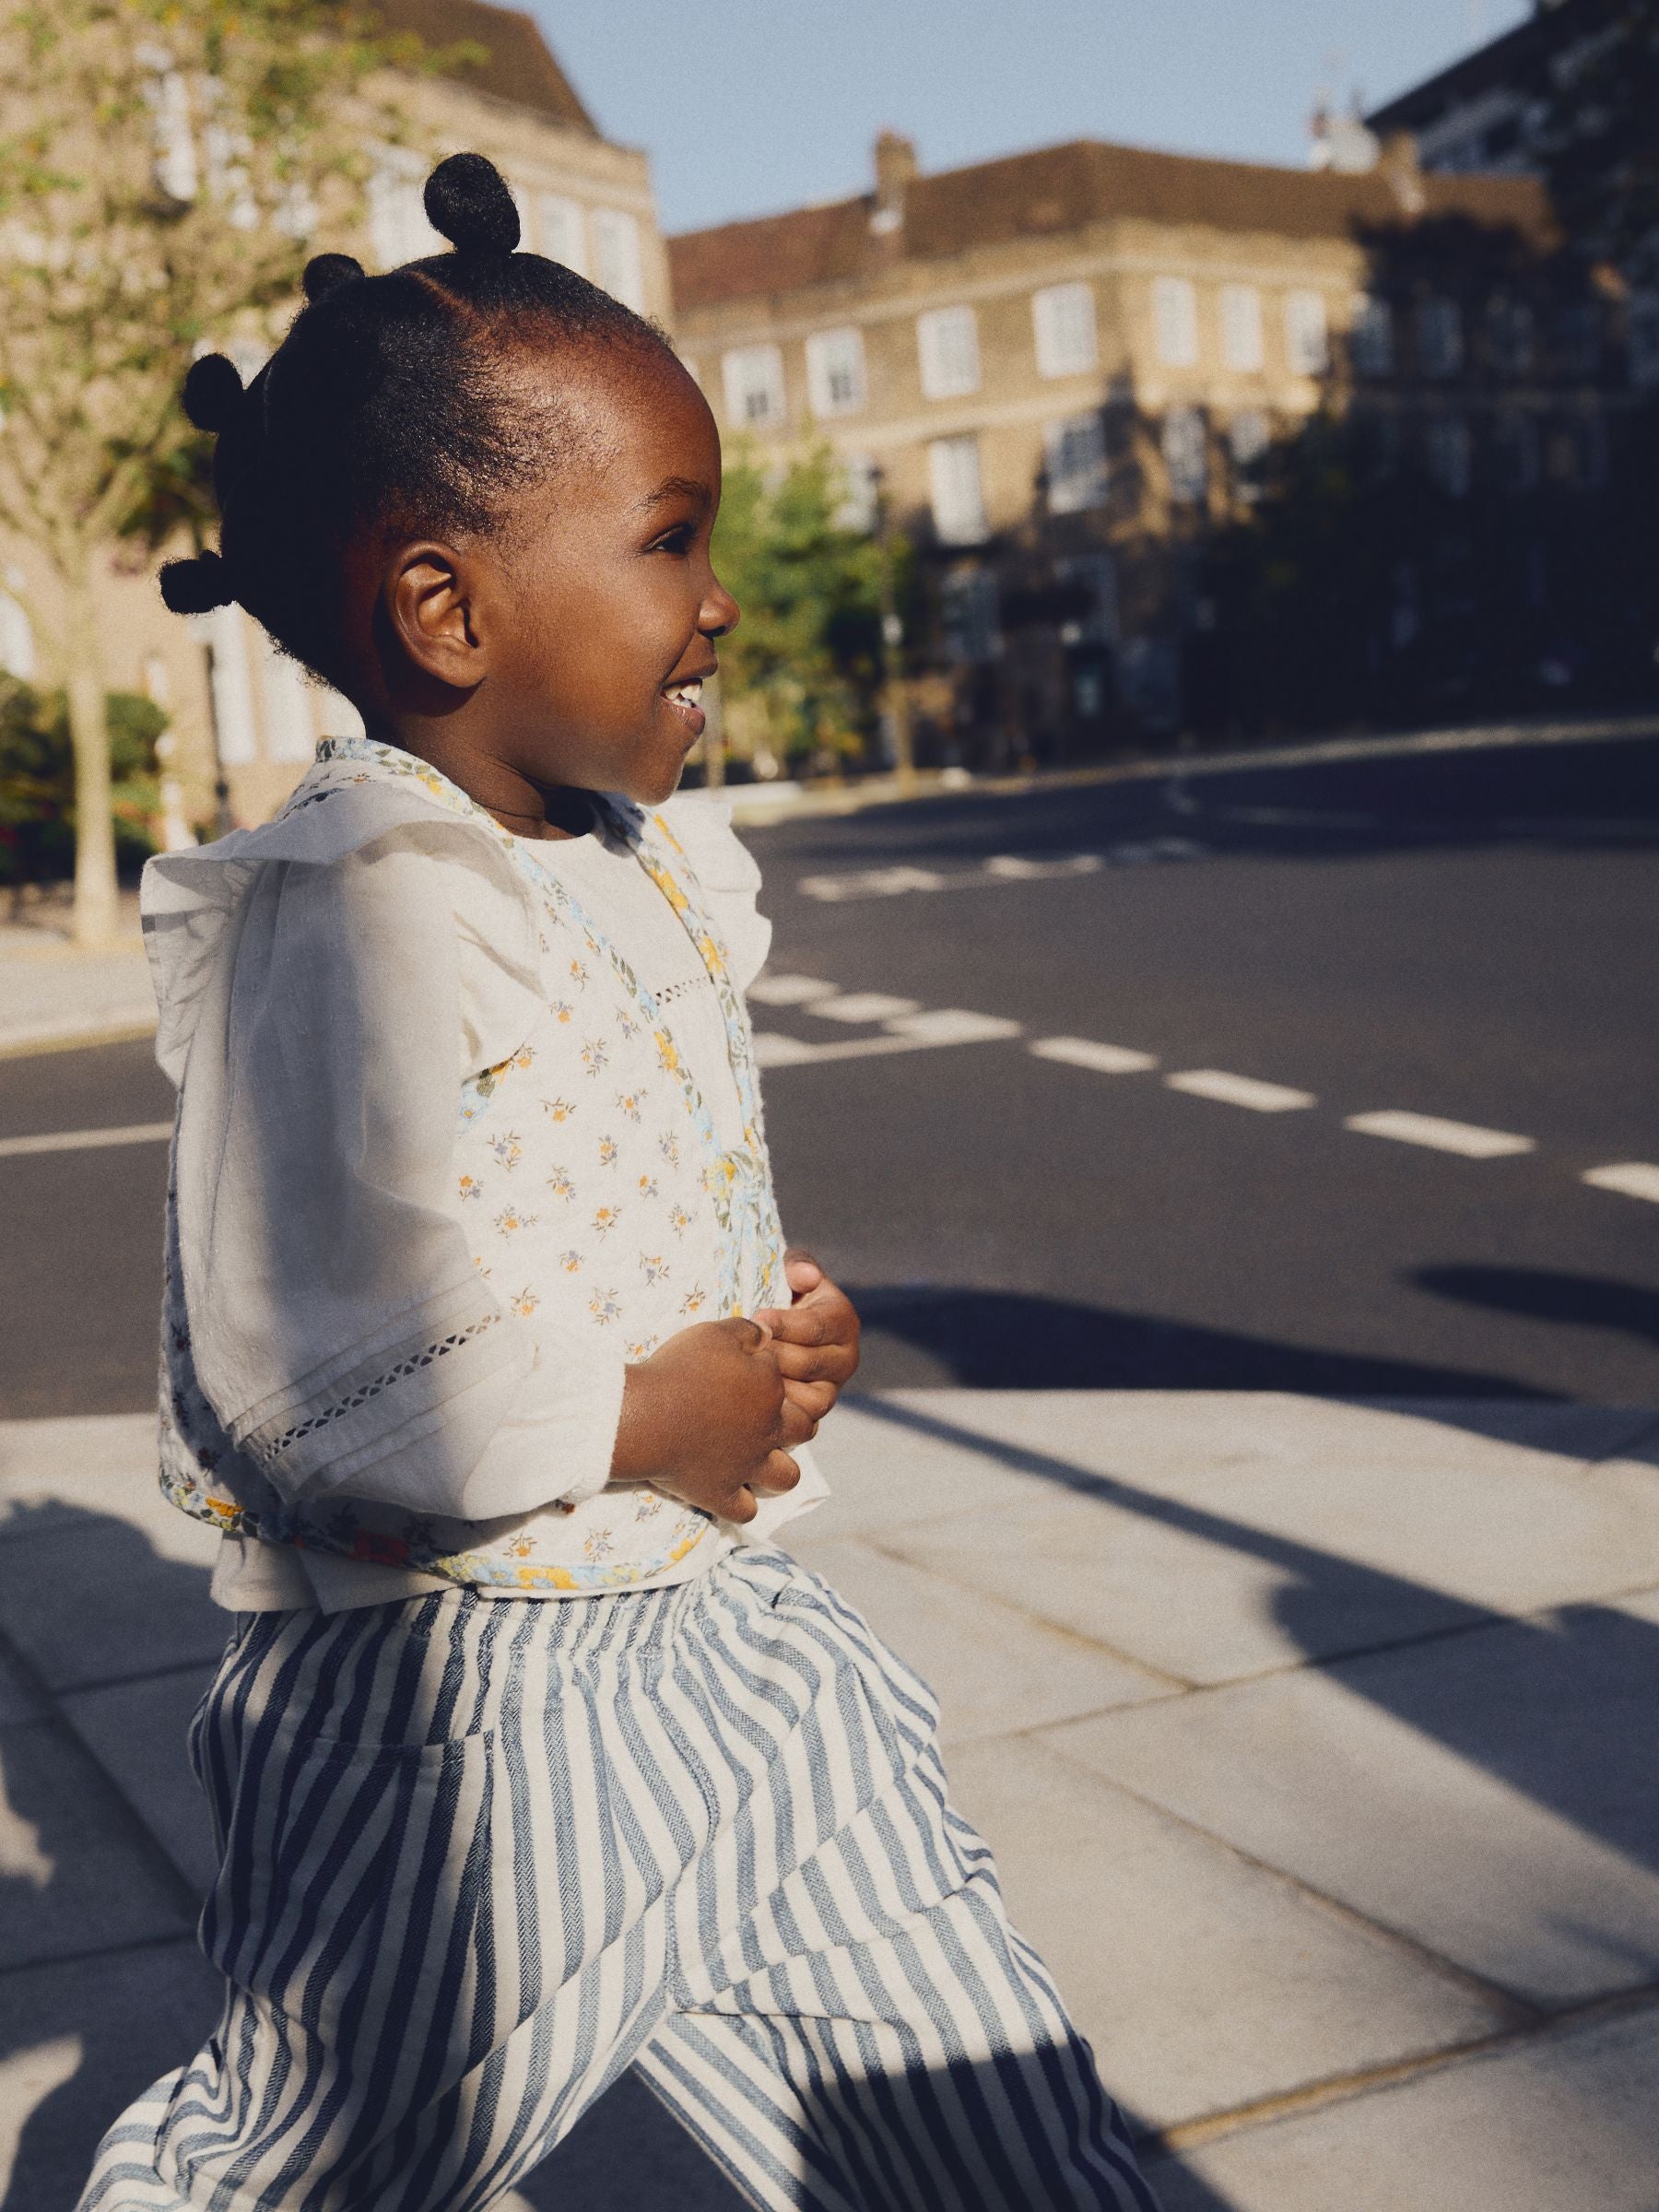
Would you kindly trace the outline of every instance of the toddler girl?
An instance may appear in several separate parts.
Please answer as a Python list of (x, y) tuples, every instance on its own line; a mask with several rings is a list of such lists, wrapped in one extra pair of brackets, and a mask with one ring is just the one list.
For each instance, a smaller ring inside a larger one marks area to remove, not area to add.
[(362, 712), (365, 737), (328, 743), (276, 821), (148, 868), (145, 920), (161, 1007), (159, 1055), (180, 1092), (168, 1226), (160, 1461), (167, 1494), (222, 1534), (213, 1588), (236, 1627), (192, 1736), (222, 1857), (201, 1936), (228, 1989), (218, 2030), (118, 2121), (101, 2145), (82, 2212), (471, 2212), (500, 2199), (630, 2064), (758, 2206), (784, 2207), (1151, 2206), (1119, 2121), (1040, 1963), (1007, 1926), (986, 1847), (947, 1804), (929, 1693), (846, 1606), (771, 1542), (824, 1488), (803, 1448), (856, 1365), (856, 1322), (843, 1295), (779, 1236), (742, 990), (766, 955), (753, 866), (707, 801), (672, 802), (734, 605), (710, 567), (721, 457), (710, 410), (660, 333), (567, 269), (519, 252), (514, 203), (487, 161), (464, 154), (433, 173), (427, 211), (455, 251), (372, 278), (338, 254), (311, 263), (302, 313), (250, 388), (217, 356), (191, 371), (185, 405), (217, 444), (223, 550), (163, 571), (175, 611), (237, 603)]

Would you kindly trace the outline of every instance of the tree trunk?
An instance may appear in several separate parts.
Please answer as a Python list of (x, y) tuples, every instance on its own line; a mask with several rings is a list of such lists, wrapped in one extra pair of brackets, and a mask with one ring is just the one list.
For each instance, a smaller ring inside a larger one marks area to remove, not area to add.
[(94, 557), (88, 557), (79, 575), (68, 580), (65, 627), (66, 700), (74, 765), (76, 830), (73, 918), (73, 938), (81, 946), (109, 945), (118, 936), (119, 914), (112, 796), (111, 752), (105, 691), (98, 640)]

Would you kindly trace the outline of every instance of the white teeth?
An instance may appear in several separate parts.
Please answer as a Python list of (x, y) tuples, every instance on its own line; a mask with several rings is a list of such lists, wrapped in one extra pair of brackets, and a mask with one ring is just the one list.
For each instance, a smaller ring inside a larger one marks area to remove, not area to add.
[(701, 687), (700, 679), (695, 679), (666, 688), (665, 696), (672, 701), (696, 706), (700, 699)]

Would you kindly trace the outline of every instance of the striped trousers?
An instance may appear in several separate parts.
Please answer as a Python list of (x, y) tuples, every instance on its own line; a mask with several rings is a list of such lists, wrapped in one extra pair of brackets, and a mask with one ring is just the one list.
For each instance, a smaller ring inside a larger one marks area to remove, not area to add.
[(1157, 2212), (1114, 2109), (1040, 1960), (1008, 1926), (987, 1846), (947, 1805), (930, 1693), (830, 1589), (780, 1552), (735, 1552), (700, 1580), (665, 1590), (570, 1601), (492, 1601), (461, 1591), (361, 1611), (243, 1616), (193, 1729), (192, 1754), (214, 1813), (222, 1866), (202, 1919), (202, 1944), (229, 1983), (220, 2027), (193, 2060), (152, 2087), (105, 2136), (79, 2212), (481, 2212), (550, 2151), (591, 2102), (631, 2064), (754, 2205), (829, 2212), (1030, 2212), (1036, 2206)]

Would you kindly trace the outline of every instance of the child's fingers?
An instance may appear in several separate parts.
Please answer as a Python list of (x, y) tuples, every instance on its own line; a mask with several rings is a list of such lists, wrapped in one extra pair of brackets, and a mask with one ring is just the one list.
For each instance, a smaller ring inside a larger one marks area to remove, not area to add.
[(800, 1470), (795, 1461), (783, 1450), (774, 1449), (762, 1468), (759, 1470), (746, 1488), (751, 1495), (761, 1492), (771, 1495), (786, 1493), (799, 1483)]
[(785, 1382), (825, 1382), (840, 1383), (849, 1380), (856, 1366), (852, 1346), (845, 1344), (803, 1347), (777, 1341), (772, 1347), (779, 1370)]
[(792, 1247), (785, 1252), (785, 1272), (791, 1289), (798, 1295), (812, 1290), (824, 1277), (824, 1271), (812, 1254), (803, 1248)]
[(839, 1395), (839, 1386), (830, 1381), (795, 1382), (786, 1380), (783, 1386), (786, 1398), (804, 1411), (815, 1424), (821, 1421), (833, 1407)]

